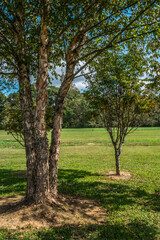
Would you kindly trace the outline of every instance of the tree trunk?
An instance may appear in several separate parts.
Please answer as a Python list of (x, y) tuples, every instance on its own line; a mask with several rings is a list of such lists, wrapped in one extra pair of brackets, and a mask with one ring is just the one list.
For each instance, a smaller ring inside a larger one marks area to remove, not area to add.
[(118, 148), (116, 147), (118, 146), (114, 146), (115, 152), (116, 167), (116, 175), (120, 175), (120, 158), (122, 145), (120, 144)]
[(118, 152), (115, 154), (116, 164), (116, 175), (120, 175), (120, 156)]
[[(58, 165), (61, 136), (61, 130), (63, 119), (63, 112), (65, 104), (66, 97), (69, 90), (72, 82), (74, 78), (73, 76), (77, 58), (82, 49), (83, 44), (85, 40), (87, 34), (82, 27), (81, 27), (75, 36), (72, 40), (66, 57), (66, 73), (63, 81), (58, 93), (56, 101), (55, 111), (53, 119), (53, 128), (52, 132), (50, 149), (49, 164), (49, 177), (50, 191), (54, 199), (55, 198), (56, 198), (58, 193), (57, 186)], [(77, 46), (80, 47), (76, 50), (75, 50)]]
[(29, 76), (29, 72), (25, 64), (21, 63), (20, 65), (19, 63), (18, 77), (19, 81), (21, 109), (23, 118), (23, 130), (24, 134), (25, 148), (27, 164), (27, 180), (26, 199), (28, 200), (32, 199), (35, 191), (35, 164), (36, 160), (35, 149), (34, 126), (34, 115), (32, 98), (31, 93), (31, 88)]
[(57, 190), (57, 181), (58, 169), (59, 151), (61, 139), (61, 130), (63, 118), (63, 113), (66, 97), (70, 87), (73, 80), (73, 77), (69, 77), (73, 75), (75, 65), (71, 64), (73, 65), (68, 66), (66, 70), (65, 80), (63, 82), (59, 90), (59, 92), (56, 101), (55, 111), (53, 119), (53, 128), (52, 132), (50, 150), (49, 167), (49, 171), (50, 189), (50, 193), (51, 191), (53, 197), (56, 198), (58, 193)]
[(48, 160), (49, 154), (48, 148), (49, 148), (47, 135), (46, 130), (46, 122), (45, 118), (46, 114), (46, 108), (48, 96), (47, 95), (47, 89), (48, 67), (48, 34), (49, 28), (47, 22), (49, 10), (48, 0), (41, 0), (41, 28), (39, 40), (40, 43), (39, 52), (38, 77), (36, 85), (37, 91), (36, 103), (35, 120), (35, 124), (36, 146), (36, 159), (37, 157), (36, 166), (36, 189), (34, 198), (36, 202), (40, 202), (44, 200), (49, 194), (49, 164)]
[(19, 90), (20, 94), (20, 98), (21, 108), (23, 119), (23, 127), (25, 147), (26, 154), (27, 176), (27, 180), (26, 199), (29, 200), (33, 199), (33, 197), (35, 190), (35, 164), (36, 160), (35, 145), (34, 119), (33, 101), (32, 100), (31, 87), (29, 73), (29, 68), (27, 64), (25, 49), (25, 4), (23, 0), (20, 0), (15, 2), (15, 6), (16, 10), (14, 17), (14, 24), (16, 31), (14, 36), (16, 45), (18, 46), (17, 48), (17, 52), (18, 58), (15, 59), (18, 69)]
[(29, 71), (27, 67), (25, 45), (25, 3), (23, 0), (19, 0), (16, 4), (15, 23), (15, 27), (17, 31), (15, 35), (15, 41), (19, 47), (18, 52), (19, 59), (17, 60), (18, 64), (20, 91), (21, 106), (23, 118), (23, 123), (25, 144), (27, 163), (27, 189), (26, 196), (27, 200), (32, 199), (36, 202), (41, 202), (48, 196), (49, 188), (49, 178), (48, 147), (48, 141), (46, 131), (45, 115), (46, 111), (47, 97), (47, 88), (48, 66), (48, 32), (49, 30), (47, 22), (49, 10), (48, 0), (41, 0), (41, 27), (39, 39), (39, 63), (37, 84), (37, 88), (36, 109), (34, 115), (33, 108), (33, 104), (32, 100), (30, 80), (29, 75)]

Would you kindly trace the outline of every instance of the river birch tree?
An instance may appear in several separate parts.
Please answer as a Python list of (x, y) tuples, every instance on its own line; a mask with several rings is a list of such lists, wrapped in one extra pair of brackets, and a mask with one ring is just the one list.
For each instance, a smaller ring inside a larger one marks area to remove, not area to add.
[[(1, 63), (0, 72), (4, 82), (18, 80), (21, 106), (23, 121), (23, 129), (27, 163), (27, 180), (26, 199), (40, 202), (57, 197), (57, 177), (58, 169), (59, 149), (61, 138), (61, 128), (66, 97), (75, 76), (81, 75), (83, 70), (98, 56), (104, 52), (123, 42), (131, 40), (151, 34), (156, 34), (157, 30), (157, 18), (159, 10), (158, 5), (159, 1), (155, 0), (139, 1), (106, 1), (102, 0), (72, 1), (67, 2), (63, 0), (56, 1), (48, 0), (33, 1), (33, 0), (8, 0), (4, 1), (0, 1), (0, 59)], [(51, 144), (49, 147), (46, 131), (46, 126), (45, 119), (47, 100), (47, 86), (48, 82), (49, 68), (55, 69), (59, 64), (65, 64), (65, 71), (63, 79), (57, 95), (55, 109), (53, 119), (53, 127), (51, 140)], [(36, 81), (36, 106), (33, 105), (31, 86), (33, 79)]]

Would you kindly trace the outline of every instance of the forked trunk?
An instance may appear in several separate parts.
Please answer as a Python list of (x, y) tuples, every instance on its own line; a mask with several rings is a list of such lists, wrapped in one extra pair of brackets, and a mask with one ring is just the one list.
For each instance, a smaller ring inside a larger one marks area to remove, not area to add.
[(23, 124), (25, 144), (27, 163), (27, 189), (26, 196), (27, 200), (31, 199), (37, 202), (41, 202), (48, 196), (49, 190), (49, 182), (48, 145), (48, 141), (46, 133), (46, 127), (45, 118), (47, 99), (47, 88), (48, 66), (48, 33), (49, 29), (47, 23), (48, 16), (49, 10), (48, 0), (41, 0), (41, 27), (39, 39), (39, 63), (37, 84), (37, 88), (36, 109), (34, 115), (29, 74), (29, 73), (25, 59), (26, 54), (25, 49), (25, 10), (24, 1), (20, 0), (16, 4), (17, 11), (15, 15), (15, 25), (17, 32), (15, 35), (15, 42), (19, 44), (18, 55), (19, 53), (18, 65), (20, 92), (21, 106), (23, 118)]

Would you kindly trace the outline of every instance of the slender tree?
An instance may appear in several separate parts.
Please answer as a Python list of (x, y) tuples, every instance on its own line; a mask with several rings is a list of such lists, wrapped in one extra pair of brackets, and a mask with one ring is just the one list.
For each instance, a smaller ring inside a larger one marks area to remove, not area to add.
[(109, 134), (112, 143), (114, 147), (116, 168), (116, 174), (120, 176), (120, 159), (122, 147), (125, 141), (126, 136), (136, 130), (144, 122), (142, 121), (144, 113), (150, 113), (154, 108), (157, 103), (158, 96), (155, 96), (152, 90), (149, 89), (147, 85), (147, 78), (142, 80), (143, 75), (146, 74), (148, 67), (148, 60), (144, 58), (144, 53), (142, 50), (138, 50), (132, 45), (128, 51), (127, 49), (114, 51), (112, 53), (104, 54), (94, 62), (92, 64), (93, 69), (94, 67), (96, 73), (89, 77), (88, 78), (89, 85), (85, 95), (100, 116), (105, 127)]
[(0, 129), (3, 129), (3, 125), (4, 117), (3, 113), (5, 106), (6, 100), (6, 96), (2, 93), (0, 93)]

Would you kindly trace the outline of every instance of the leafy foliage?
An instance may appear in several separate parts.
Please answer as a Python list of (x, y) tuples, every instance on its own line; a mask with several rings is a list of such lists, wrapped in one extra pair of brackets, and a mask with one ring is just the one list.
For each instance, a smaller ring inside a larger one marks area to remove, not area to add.
[(23, 147), (24, 145), (23, 128), (22, 117), (20, 105), (19, 98), (19, 94), (17, 93), (12, 93), (14, 94), (10, 94), (7, 100), (7, 102), (4, 109), (3, 113), (5, 116), (5, 120), (4, 127), (8, 134), (9, 132)]
[(6, 100), (6, 96), (2, 93), (0, 93), (0, 129), (4, 129), (3, 128), (4, 114), (5, 113), (3, 113)]
[[(105, 127), (109, 134), (113, 144), (115, 151), (116, 163), (116, 167), (120, 166), (119, 165), (119, 160), (121, 152), (121, 148), (125, 140), (126, 135), (127, 135), (133, 131), (142, 124), (143, 114), (151, 112), (157, 103), (158, 96), (155, 95), (152, 90), (148, 89), (146, 79), (142, 79), (143, 75), (147, 69), (148, 60), (142, 55), (144, 55), (142, 50), (137, 48), (137, 46), (132, 45), (132, 47), (128, 49), (124, 52), (124, 50), (118, 49), (117, 51), (113, 51), (105, 55), (105, 54), (100, 58), (98, 58), (93, 62), (92, 67), (96, 72), (92, 76), (88, 77), (89, 83), (88, 91), (86, 93), (87, 98), (95, 108), (98, 114), (100, 115)], [(118, 175), (119, 170), (116, 169)]]

